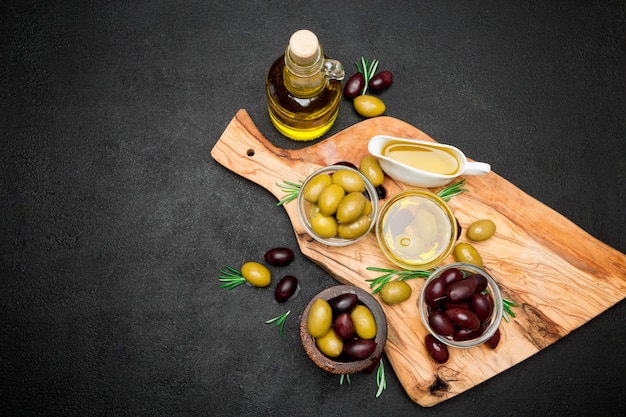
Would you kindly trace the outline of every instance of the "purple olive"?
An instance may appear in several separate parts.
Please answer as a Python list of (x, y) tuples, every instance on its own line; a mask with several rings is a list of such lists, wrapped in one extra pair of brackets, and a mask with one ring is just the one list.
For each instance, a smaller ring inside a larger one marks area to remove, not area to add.
[(457, 268), (450, 268), (446, 270), (439, 276), (445, 281), (446, 286), (448, 286), (453, 283), (459, 281), (463, 280), (463, 275), (461, 271)]
[(455, 220), (457, 228), (457, 235), (456, 239), (458, 242), (458, 240), (461, 235), (463, 229), (462, 228), (462, 227), (456, 218), (455, 219)]
[(499, 327), (494, 334), (489, 338), (487, 342), (489, 346), (493, 349), (495, 349), (499, 343), (501, 334), (500, 335)]
[(333, 313), (333, 317), (336, 317), (343, 313), (350, 313), (356, 306), (358, 302), (358, 296), (353, 293), (344, 293), (332, 298), (328, 302), (331, 307)]
[(480, 320), (476, 314), (470, 310), (463, 309), (459, 308), (453, 308), (445, 311), (446, 315), (450, 318), (451, 322), (461, 329), (469, 330), (473, 331), (478, 329), (481, 325)]
[(443, 336), (452, 336), (455, 329), (453, 324), (450, 319), (446, 314), (446, 313), (440, 310), (432, 310), (429, 315), (429, 324), (434, 331), (439, 334)]
[(493, 309), (493, 303), (491, 297), (485, 294), (477, 293), (472, 296), (470, 303), (471, 308), (476, 314), (479, 318), (481, 322), (485, 322), (491, 316)]
[(365, 85), (365, 81), (364, 77), (361, 73), (357, 72), (348, 79), (345, 85), (344, 90), (344, 96), (350, 99), (353, 99), (361, 94), (363, 89)]
[(460, 328), (456, 329), (453, 336), (453, 340), (458, 341), (464, 341), (476, 339), (482, 335), (484, 331), (484, 327), (480, 325), (477, 329), (473, 330), (462, 329)]
[(344, 345), (342, 354), (350, 361), (361, 360), (365, 359), (372, 355), (376, 348), (377, 344), (374, 340), (364, 339), (360, 339), (344, 344)]
[(426, 349), (431, 357), (437, 362), (441, 364), (446, 362), (449, 358), (449, 353), (446, 345), (442, 343), (436, 339), (430, 334), (425, 335), (425, 343)]
[(467, 281), (474, 281), (476, 284), (475, 293), (479, 293), (485, 290), (488, 284), (488, 282), (486, 278), (481, 274), (473, 274), (468, 276), (464, 279)]
[(471, 309), (469, 302), (465, 301), (466, 302), (457, 303), (453, 303), (447, 300), (446, 300), (443, 305), (444, 309), (458, 308)]
[(393, 79), (392, 73), (389, 71), (381, 71), (375, 75), (369, 80), (368, 85), (369, 88), (377, 92), (384, 90), (389, 87), (392, 83)]
[(338, 165), (345, 166), (358, 170), (358, 168), (354, 163), (347, 161), (339, 161), (333, 164), (334, 165)]
[(378, 367), (380, 362), (381, 356), (378, 356), (372, 363), (365, 368), (362, 372), (366, 374), (370, 374), (375, 371)]
[(265, 253), (264, 258), (269, 264), (276, 266), (283, 266), (287, 265), (292, 262), (294, 258), (294, 254), (292, 250), (288, 248), (274, 248), (269, 250)]
[(280, 303), (287, 301), (295, 292), (298, 286), (298, 280), (294, 276), (288, 275), (282, 278), (278, 283), (275, 290), (275, 299)]
[(342, 313), (336, 317), (333, 323), (333, 327), (337, 336), (344, 340), (348, 340), (354, 335), (355, 331), (354, 324), (351, 317), (349, 313)]
[(387, 192), (383, 185), (379, 185), (375, 187), (379, 200), (385, 199), (387, 195)]
[(454, 303), (458, 303), (463, 302), (470, 299), (474, 293), (476, 288), (476, 282), (472, 280), (462, 280), (455, 282), (451, 283), (446, 289), (446, 294), (448, 301)]
[(439, 306), (443, 301), (446, 288), (444, 280), (440, 276), (429, 283), (425, 290), (425, 298), (426, 304), (430, 307), (435, 308)]

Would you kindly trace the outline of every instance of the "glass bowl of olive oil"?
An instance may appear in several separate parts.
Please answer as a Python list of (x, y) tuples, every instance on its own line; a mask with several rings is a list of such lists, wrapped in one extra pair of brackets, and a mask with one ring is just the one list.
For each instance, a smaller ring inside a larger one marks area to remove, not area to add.
[(388, 200), (381, 209), (376, 225), (376, 234), (379, 246), (386, 257), (395, 264), (407, 270), (426, 270), (437, 266), (449, 256), (453, 249), (458, 233), (455, 218), (449, 206), (437, 195), (426, 190), (416, 189), (411, 189), (400, 192)]

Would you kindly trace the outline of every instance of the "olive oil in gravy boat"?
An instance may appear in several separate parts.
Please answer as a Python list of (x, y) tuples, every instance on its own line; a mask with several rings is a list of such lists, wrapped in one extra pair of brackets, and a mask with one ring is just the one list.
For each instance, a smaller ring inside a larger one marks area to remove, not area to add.
[[(370, 139), (368, 146), (368, 150), (373, 156), (377, 158), (382, 169), (387, 175), (399, 181), (409, 185), (420, 187), (436, 187), (445, 185), (451, 182), (460, 175), (481, 175), (488, 174), (491, 170), (490, 164), (480, 162), (469, 162), (461, 150), (453, 146), (415, 139), (400, 138), (383, 135), (377, 135)], [(448, 175), (433, 172), (411, 166), (389, 157), (384, 154), (386, 147), (391, 144), (398, 144), (419, 145), (420, 148), (429, 148), (433, 150), (444, 150), (454, 156), (458, 163), (458, 167), (453, 173)]]

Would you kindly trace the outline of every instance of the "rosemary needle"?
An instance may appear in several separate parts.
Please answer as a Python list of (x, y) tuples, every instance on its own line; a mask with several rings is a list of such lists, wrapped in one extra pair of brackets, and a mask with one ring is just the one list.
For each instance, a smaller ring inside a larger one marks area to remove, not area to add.
[(276, 185), (280, 187), (282, 191), (287, 194), (276, 204), (278, 206), (286, 204), (296, 199), (302, 186), (302, 180), (300, 183), (296, 183), (288, 181), (284, 181), (281, 183), (276, 183)]
[(377, 370), (376, 377), (376, 381), (378, 388), (376, 395), (376, 398), (380, 397), (380, 396), (385, 389), (386, 391), (386, 379), (385, 375), (383, 359), (381, 357), (380, 362)]
[(290, 310), (283, 314), (266, 321), (265, 323), (268, 324), (275, 323), (275, 325), (279, 327), (279, 333), (281, 337), (283, 334), (283, 330), (285, 322), (287, 318), (290, 313)]

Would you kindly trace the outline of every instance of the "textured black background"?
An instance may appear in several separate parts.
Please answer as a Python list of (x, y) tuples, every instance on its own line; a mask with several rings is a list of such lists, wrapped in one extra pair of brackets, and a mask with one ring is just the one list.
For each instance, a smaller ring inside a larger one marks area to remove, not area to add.
[[(309, 361), (300, 345), (296, 320), (310, 297), (337, 282), (300, 253), (288, 270), (272, 269), (276, 276), (289, 273), (300, 278), (302, 291), (285, 305), (274, 303), (272, 291), (241, 287), (229, 292), (218, 288), (218, 269), (261, 258), (266, 249), (277, 246), (297, 247), (287, 215), (268, 192), (215, 163), (209, 152), (237, 110), (245, 107), (267, 139), (284, 148), (303, 146), (279, 136), (266, 115), (263, 79), (271, 63), (282, 53), (292, 31), (306, 27), (317, 33), (328, 55), (343, 62), (350, 75), (358, 57), (376, 58), (395, 75), (395, 85), (381, 96), (391, 116), (407, 121), (441, 142), (457, 145), (471, 158), (490, 162), (494, 171), (616, 249), (626, 252), (624, 227), (626, 175), (626, 7), (624, 1), (389, 1), (385, 0), (220, 2), (184, 0), (103, 1), (0, 1), (0, 257), (0, 415), (151, 416), (490, 415), (607, 415), (624, 408), (626, 303), (621, 302), (555, 344), (483, 384), (433, 408), (422, 408), (409, 400), (388, 363), (386, 392), (377, 400), (374, 375), (354, 375), (351, 385), (340, 386), (338, 377), (323, 373)], [(330, 135), (361, 121), (346, 100)], [(291, 309), (283, 337), (264, 321)]]

